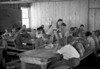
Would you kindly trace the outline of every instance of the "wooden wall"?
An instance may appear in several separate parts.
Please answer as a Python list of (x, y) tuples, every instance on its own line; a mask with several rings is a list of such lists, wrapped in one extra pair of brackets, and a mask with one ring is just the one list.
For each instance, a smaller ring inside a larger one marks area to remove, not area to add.
[(87, 29), (88, 25), (87, 27), (88, 15), (88, 0), (72, 0), (74, 1), (69, 1), (55, 2), (39, 2), (33, 3), (31, 6), (31, 10), (30, 8), (31, 12), (31, 19), (30, 23), (31, 21), (30, 27), (32, 28), (36, 28), (42, 24), (46, 25), (46, 26), (53, 23), (56, 23), (57, 19), (62, 18), (67, 25), (67, 28), (70, 28), (71, 26), (75, 26), (79, 27), (80, 24), (84, 24), (85, 26), (86, 31)]
[(93, 8), (100, 8), (100, 0), (89, 0), (90, 4), (90, 6), (88, 7)]
[(100, 31), (100, 0), (90, 0), (89, 9), (89, 30), (91, 31), (98, 30), (99, 29)]

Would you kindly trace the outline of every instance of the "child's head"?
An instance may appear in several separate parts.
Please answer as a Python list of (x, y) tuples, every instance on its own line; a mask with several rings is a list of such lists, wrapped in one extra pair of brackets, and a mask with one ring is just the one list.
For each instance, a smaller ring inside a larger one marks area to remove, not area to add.
[(37, 32), (36, 37), (39, 38), (43, 37), (44, 33), (43, 35), (43, 31), (40, 27), (38, 28), (37, 29), (36, 34)]
[(67, 42), (65, 43), (70, 44), (74, 41), (74, 37), (72, 36), (68, 36), (67, 38)]
[(69, 34), (72, 35), (74, 31), (74, 27), (71, 27), (69, 31)]
[(42, 34), (42, 29), (41, 28), (37, 28), (37, 32), (38, 34)]
[(24, 25), (23, 24), (22, 29), (26, 29), (26, 25)]
[(82, 23), (80, 26), (80, 29), (83, 29), (84, 27), (84, 25)]
[(74, 42), (74, 37), (72, 36), (67, 36), (69, 37), (65, 37), (61, 39), (60, 39), (59, 43), (61, 46), (65, 46), (67, 44), (72, 44), (73, 40)]
[(60, 27), (61, 27), (62, 22), (63, 24), (63, 19), (58, 19), (57, 24), (58, 29)]
[(89, 31), (88, 30), (85, 34), (86, 37), (91, 36), (93, 34)]
[(66, 26), (65, 22), (64, 24), (63, 22), (61, 25), (62, 28), (65, 28)]
[(74, 28), (75, 33), (78, 29), (77, 27), (74, 27)]
[(14, 28), (13, 27), (12, 32), (16, 32), (16, 28)]

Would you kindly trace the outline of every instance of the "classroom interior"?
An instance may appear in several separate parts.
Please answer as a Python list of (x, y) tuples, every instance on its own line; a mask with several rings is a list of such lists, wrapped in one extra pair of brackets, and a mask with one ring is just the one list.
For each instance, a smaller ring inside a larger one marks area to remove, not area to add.
[(0, 0), (0, 69), (100, 69), (100, 0)]

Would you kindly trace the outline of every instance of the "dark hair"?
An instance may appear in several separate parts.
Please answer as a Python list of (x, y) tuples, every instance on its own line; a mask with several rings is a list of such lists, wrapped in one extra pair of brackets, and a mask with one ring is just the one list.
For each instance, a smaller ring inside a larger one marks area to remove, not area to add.
[(32, 29), (35, 30), (37, 29)]
[(53, 25), (49, 25), (49, 28), (53, 27), (51, 26)]
[(38, 29), (37, 27), (37, 31), (42, 31), (44, 35), (45, 33), (45, 29), (44, 31), (43, 27), (39, 27)]
[(93, 34), (89, 31), (88, 30), (85, 34), (86, 38), (88, 36), (91, 36)]
[(56, 28), (59, 28), (58, 23), (59, 21), (63, 21), (63, 19), (58, 19), (57, 22), (56, 26), (58, 27)]
[(44, 28), (44, 25), (39, 26), (43, 28)]
[(70, 31), (74, 31), (74, 27), (72, 27), (71, 26)]
[(38, 31), (42, 31), (44, 29), (42, 27), (38, 27), (37, 30)]
[(65, 46), (64, 45), (72, 43), (74, 41), (74, 37), (72, 36), (67, 36), (69, 37), (64, 37), (60, 39), (59, 43), (61, 46)]
[(58, 21), (56, 22), (63, 21), (63, 19), (58, 19)]
[(77, 27), (74, 27), (74, 29), (77, 29)]
[(23, 29), (22, 33), (27, 33), (27, 30)]
[(67, 44), (69, 44), (74, 41), (74, 37), (72, 36), (68, 36), (67, 39)]
[(66, 26), (66, 24), (64, 23), (60, 24), (63, 26)]
[(82, 25), (81, 23), (80, 27), (84, 27), (83, 23)]

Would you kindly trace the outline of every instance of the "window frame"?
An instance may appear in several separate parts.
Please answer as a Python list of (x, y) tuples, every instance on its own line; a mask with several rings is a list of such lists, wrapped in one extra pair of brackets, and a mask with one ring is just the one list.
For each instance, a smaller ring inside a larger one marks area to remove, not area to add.
[[(22, 25), (26, 25), (27, 28), (31, 27), (30, 26), (30, 16), (29, 11), (30, 13), (30, 8), (28, 7), (21, 7), (22, 16), (21, 14), (22, 18)], [(27, 21), (23, 21), (24, 19), (27, 20), (28, 18), (28, 23), (23, 23)], [(27, 13), (26, 14), (25, 11), (23, 10), (27, 9)], [(27, 15), (25, 18), (25, 14)], [(24, 15), (24, 16), (23, 17), (23, 15)]]

